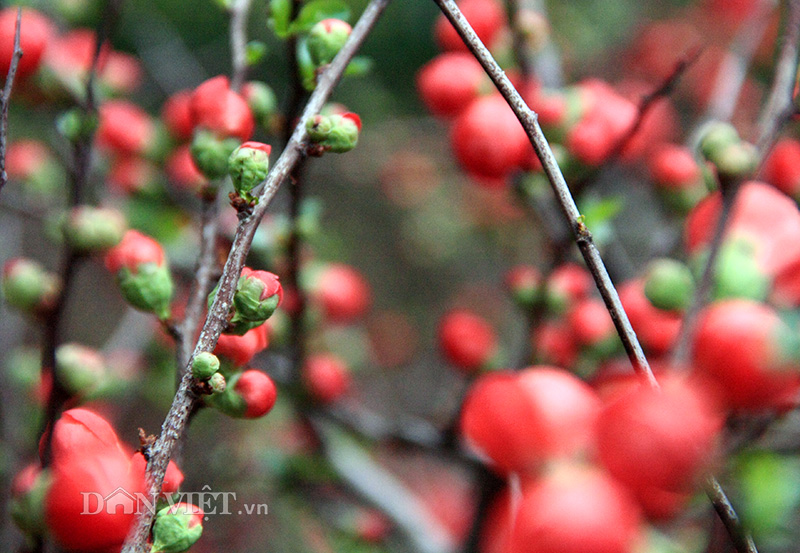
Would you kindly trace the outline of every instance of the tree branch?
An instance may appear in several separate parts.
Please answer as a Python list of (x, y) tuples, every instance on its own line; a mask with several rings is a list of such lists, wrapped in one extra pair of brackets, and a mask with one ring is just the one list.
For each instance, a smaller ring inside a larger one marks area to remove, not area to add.
[[(201, 352), (213, 350), (220, 335), (231, 306), (236, 284), (256, 230), (276, 192), (303, 155), (307, 133), (304, 122), (310, 117), (318, 113), (340, 79), (347, 65), (366, 37), (387, 5), (389, 0), (372, 0), (353, 29), (348, 41), (320, 77), (317, 85), (288, 144), (267, 176), (257, 204), (251, 213), (241, 212), (239, 225), (219, 283), (219, 287), (194, 350), (193, 356)], [(154, 500), (160, 492), (167, 466), (177, 442), (184, 431), (189, 415), (198, 399), (192, 390), (192, 376), (187, 366), (158, 438), (148, 452), (149, 459), (147, 470), (149, 500)], [(123, 553), (147, 553), (147, 541), (154, 514), (145, 509), (134, 525), (123, 548)]]
[(800, 0), (788, 0), (787, 12), (774, 78), (769, 97), (765, 105), (758, 123), (759, 135), (757, 145), (763, 159), (768, 153), (781, 129), (795, 111), (792, 100), (795, 85), (797, 80), (798, 66), (798, 42), (800, 42)]
[(8, 180), (5, 164), (7, 140), (8, 114), (11, 94), (16, 73), (20, 59), (23, 54), (20, 44), (21, 21), (22, 9), (18, 8), (15, 28), (13, 52), (5, 83), (0, 101), (0, 192)]
[(759, 44), (769, 25), (769, 21), (776, 4), (775, 0), (762, 0), (756, 3), (753, 15), (743, 22), (718, 70), (716, 79), (703, 121), (712, 120), (729, 121), (733, 115), (741, 90), (746, 78), (748, 68)]
[(247, 52), (247, 27), (248, 15), (252, 0), (235, 0), (230, 9), (230, 13), (231, 21), (230, 26), (232, 62), (233, 70), (231, 80), (231, 89), (235, 91), (239, 90), (243, 84), (246, 77), (248, 67), (246, 54)]

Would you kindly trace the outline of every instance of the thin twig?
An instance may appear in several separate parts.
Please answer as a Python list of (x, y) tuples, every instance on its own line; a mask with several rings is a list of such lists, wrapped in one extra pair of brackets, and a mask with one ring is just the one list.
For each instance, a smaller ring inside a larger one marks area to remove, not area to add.
[[(180, 327), (180, 336), (178, 365), (181, 370), (187, 366), (192, 352), (192, 346), (211, 286), (211, 282), (216, 270), (215, 266), (218, 220), (218, 207), (216, 193), (203, 194), (202, 199), (200, 225), (201, 232), (200, 243), (200, 252), (193, 282), (183, 321)], [(183, 374), (179, 371), (181, 379)]]
[[(297, 164), (290, 177), (289, 186), (289, 234), (287, 248), (288, 265), (287, 270), (287, 288), (294, 293), (295, 301), (294, 308), (290, 314), (290, 342), (289, 346), (292, 366), (292, 379), (296, 381), (299, 377), (301, 368), (305, 361), (305, 324), (307, 301), (306, 295), (300, 284), (302, 241), (298, 226), (301, 205), (304, 195), (304, 175), (305, 159)], [(290, 70), (289, 97), (287, 109), (284, 113), (284, 143), (291, 139), (291, 124), (297, 117), (306, 94), (300, 74), (297, 57), (297, 38), (293, 35), (287, 42), (287, 59)], [(302, 4), (300, 0), (292, 0), (290, 17), (293, 21), (298, 15)]]
[(759, 134), (757, 145), (763, 159), (768, 153), (781, 129), (794, 112), (792, 98), (797, 78), (798, 68), (798, 42), (800, 42), (800, 0), (789, 0), (787, 4), (787, 14), (781, 39), (781, 44), (770, 94), (758, 122), (758, 130)]
[(247, 27), (248, 15), (252, 0), (236, 0), (230, 9), (230, 14), (231, 22), (230, 26), (232, 63), (233, 68), (231, 80), (231, 89), (235, 91), (239, 90), (243, 84), (246, 77), (248, 67), (247, 60)]
[(715, 478), (709, 477), (706, 482), (706, 493), (710, 500), (719, 518), (724, 525), (735, 547), (739, 553), (758, 553), (756, 546), (750, 535), (745, 532), (735, 509), (728, 498), (720, 484)]
[(477, 36), (453, 0), (434, 0), (456, 29), (472, 53), (476, 57), (518, 118), (526, 132), (548, 178), (563, 213), (610, 314), (635, 371), (652, 386), (658, 386), (652, 372), (620, 301), (619, 296), (610, 278), (597, 248), (593, 242), (591, 234), (586, 227), (550, 147), (538, 123), (538, 117), (526, 104), (500, 67)]
[[(231, 306), (236, 283), (251, 245), (254, 234), (274, 195), (303, 155), (307, 132), (303, 122), (319, 112), (341, 77), (347, 65), (387, 5), (389, 0), (372, 0), (353, 29), (349, 39), (319, 79), (317, 85), (289, 142), (267, 177), (257, 203), (251, 214), (242, 213), (239, 225), (219, 283), (219, 287), (194, 350), (194, 354), (213, 350), (220, 335)], [(197, 398), (192, 389), (191, 371), (185, 370), (184, 375), (162, 427), (160, 435), (148, 452), (149, 458), (147, 472), (149, 497), (151, 502), (160, 492), (165, 472), (177, 441), (183, 433), (188, 419)], [(134, 525), (123, 548), (123, 553), (145, 553), (154, 513), (145, 509)]]
[(8, 114), (11, 94), (16, 73), (20, 59), (23, 54), (20, 43), (22, 9), (18, 8), (15, 27), (14, 44), (12, 56), (5, 83), (0, 101), (0, 191), (4, 187), (8, 180), (5, 164), (7, 140)]
[(769, 25), (770, 18), (776, 4), (776, 0), (760, 0), (754, 9), (754, 14), (744, 21), (719, 67), (716, 79), (703, 121), (712, 120), (729, 121), (733, 114), (742, 88), (746, 79), (748, 68), (760, 42)]
[(718, 257), (722, 247), (726, 226), (731, 214), (740, 186), (739, 181), (726, 185), (721, 185), (721, 206), (719, 217), (715, 223), (714, 232), (708, 247), (707, 257), (699, 283), (695, 289), (689, 305), (682, 319), (681, 326), (674, 343), (671, 363), (673, 367), (687, 367), (691, 351), (691, 344), (700, 313), (707, 302), (713, 287)]
[(660, 99), (667, 97), (672, 94), (678, 82), (683, 75), (699, 57), (704, 49), (698, 44), (678, 60), (670, 74), (651, 92), (642, 98), (638, 108), (637, 116), (629, 128), (614, 147), (606, 163), (616, 160), (638, 131), (647, 115)]

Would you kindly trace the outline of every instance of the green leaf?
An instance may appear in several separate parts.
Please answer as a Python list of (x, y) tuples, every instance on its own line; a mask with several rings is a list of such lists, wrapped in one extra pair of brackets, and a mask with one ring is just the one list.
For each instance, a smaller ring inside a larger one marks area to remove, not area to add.
[(620, 213), (624, 206), (624, 199), (620, 196), (613, 196), (605, 199), (588, 199), (582, 202), (581, 211), (584, 217), (584, 222), (591, 231), (595, 227), (611, 221)]
[(374, 63), (372, 59), (366, 56), (355, 56), (348, 65), (344, 73), (345, 76), (362, 76), (368, 73), (372, 68)]
[(309, 53), (305, 37), (297, 42), (297, 60), (301, 78), (304, 87), (309, 91), (313, 91), (316, 86), (316, 66), (313, 62)]
[(333, 18), (347, 21), (350, 16), (350, 10), (347, 4), (341, 0), (313, 0), (304, 5), (295, 21), (291, 23), (289, 30), (290, 34), (293, 34), (307, 31), (317, 23), (323, 20)]
[(261, 41), (254, 40), (247, 43), (245, 57), (246, 55), (246, 62), (248, 66), (253, 66), (259, 63), (263, 59), (267, 52), (267, 45)]
[(276, 34), (280, 38), (287, 38), (290, 34), (289, 30), (290, 22), (291, 7), (290, 0), (270, 0), (270, 7), (271, 15), (269, 22)]

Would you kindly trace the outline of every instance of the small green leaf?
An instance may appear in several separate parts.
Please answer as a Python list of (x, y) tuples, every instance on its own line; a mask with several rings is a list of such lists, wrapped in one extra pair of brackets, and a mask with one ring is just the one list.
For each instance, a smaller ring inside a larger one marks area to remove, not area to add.
[(291, 24), (289, 30), (290, 34), (293, 34), (307, 31), (314, 25), (320, 21), (327, 19), (339, 19), (347, 21), (350, 16), (350, 10), (347, 4), (341, 0), (312, 0), (303, 6), (297, 18)]
[(366, 56), (355, 56), (348, 65), (344, 74), (346, 76), (362, 76), (368, 73), (372, 68), (374, 63), (372, 59)]
[(263, 59), (267, 52), (267, 45), (261, 41), (254, 40), (247, 43), (246, 48), (246, 62), (248, 66), (253, 66), (259, 63)]
[(287, 38), (290, 34), (289, 30), (290, 22), (291, 7), (290, 0), (270, 0), (270, 7), (271, 15), (269, 22), (276, 34), (280, 38)]
[(303, 38), (297, 42), (297, 60), (301, 78), (304, 87), (309, 91), (313, 91), (316, 86), (316, 66), (312, 60), (308, 50), (306, 40)]
[(611, 221), (620, 213), (624, 206), (624, 199), (618, 195), (603, 199), (588, 199), (582, 202), (581, 211), (584, 217), (585, 224), (591, 229), (595, 227)]

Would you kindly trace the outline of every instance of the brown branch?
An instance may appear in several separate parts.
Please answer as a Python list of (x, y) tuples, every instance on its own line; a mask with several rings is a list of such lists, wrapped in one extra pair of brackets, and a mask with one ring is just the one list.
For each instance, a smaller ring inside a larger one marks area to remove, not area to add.
[[(298, 224), (300, 208), (304, 194), (303, 188), (305, 160), (301, 160), (290, 175), (289, 222), (290, 229), (287, 248), (288, 265), (287, 272), (287, 286), (295, 295), (295, 306), (290, 314), (290, 342), (289, 346), (292, 366), (292, 378), (295, 382), (299, 377), (301, 368), (305, 361), (305, 324), (307, 301), (305, 291), (301, 289), (300, 282), (302, 240), (299, 233)], [(293, 35), (287, 42), (287, 58), (290, 69), (289, 97), (287, 109), (284, 114), (284, 143), (291, 139), (291, 124), (298, 116), (302, 102), (306, 94), (301, 78), (297, 58), (297, 38)], [(294, 20), (299, 13), (302, 4), (300, 0), (292, 0), (291, 7), (290, 20)]]
[(434, 0), (459, 33), (462, 39), (487, 73), (516, 115), (525, 130), (549, 180), (562, 211), (610, 314), (634, 369), (640, 377), (654, 387), (658, 386), (652, 372), (620, 301), (619, 296), (610, 278), (597, 248), (593, 242), (591, 234), (585, 225), (545, 136), (538, 123), (538, 117), (526, 104), (500, 67), (477, 36), (453, 0)]
[[(348, 63), (370, 31), (387, 5), (389, 0), (372, 0), (355, 26), (347, 42), (319, 79), (316, 90), (312, 94), (288, 144), (267, 176), (253, 213), (241, 212), (240, 222), (219, 283), (219, 287), (194, 350), (194, 354), (213, 350), (220, 335), (231, 306), (237, 280), (243, 266), (255, 232), (277, 190), (303, 156), (307, 132), (303, 121), (318, 113), (340, 79)], [(185, 370), (184, 375), (162, 427), (160, 435), (150, 450), (147, 471), (149, 497), (152, 502), (160, 492), (166, 469), (176, 444), (181, 436), (197, 398), (192, 390), (192, 378), (190, 370)], [(154, 513), (145, 510), (136, 521), (123, 548), (123, 553), (145, 553)]]
[(769, 25), (769, 21), (775, 5), (774, 0), (761, 0), (757, 5), (752, 16), (745, 20), (732, 42), (728, 52), (723, 59), (718, 70), (716, 79), (703, 121), (712, 120), (729, 121), (733, 113), (743, 86), (746, 80), (747, 70), (759, 44)]
[(758, 553), (756, 546), (751, 536), (744, 531), (743, 527), (736, 511), (720, 484), (715, 478), (709, 477), (706, 482), (705, 489), (707, 495), (724, 526), (734, 546), (739, 553)]
[(617, 159), (628, 144), (639, 130), (645, 118), (658, 101), (671, 95), (683, 74), (696, 62), (703, 50), (702, 45), (697, 45), (678, 60), (670, 74), (651, 92), (642, 98), (638, 108), (637, 116), (625, 134), (620, 138), (610, 154), (606, 163), (612, 162)]
[(708, 247), (708, 251), (700, 281), (695, 289), (690, 303), (682, 319), (681, 326), (675, 341), (671, 358), (672, 367), (684, 367), (688, 364), (691, 351), (691, 344), (700, 313), (710, 297), (716, 271), (717, 261), (722, 246), (726, 224), (730, 217), (740, 185), (740, 181), (729, 183), (719, 183), (722, 203), (719, 216), (716, 222), (713, 235)]
[(792, 100), (795, 85), (797, 80), (798, 66), (798, 42), (800, 42), (800, 0), (789, 0), (787, 6), (788, 11), (781, 40), (781, 45), (773, 81), (769, 97), (763, 109), (758, 125), (759, 134), (757, 145), (762, 158), (768, 153), (781, 129), (788, 121), (795, 111)]
[(195, 275), (192, 285), (183, 321), (179, 328), (180, 339), (178, 344), (179, 356), (178, 354), (179, 380), (183, 375), (182, 369), (187, 366), (192, 353), (192, 347), (200, 319), (202, 315), (215, 272), (217, 233), (218, 223), (217, 219), (218, 211), (216, 192), (202, 195), (200, 227), (201, 231), (200, 248)]
[(8, 180), (5, 164), (7, 140), (8, 114), (11, 94), (16, 73), (20, 59), (23, 54), (20, 44), (21, 23), (22, 9), (18, 8), (15, 27), (14, 44), (12, 56), (5, 83), (0, 101), (0, 191), (4, 187)]
[(247, 27), (248, 15), (252, 0), (235, 0), (230, 9), (230, 15), (231, 19), (230, 26), (232, 62), (233, 68), (231, 82), (231, 89), (235, 91), (239, 90), (243, 84), (246, 77), (248, 67), (246, 55), (247, 51)]

